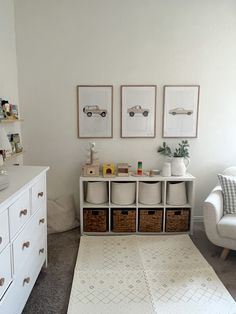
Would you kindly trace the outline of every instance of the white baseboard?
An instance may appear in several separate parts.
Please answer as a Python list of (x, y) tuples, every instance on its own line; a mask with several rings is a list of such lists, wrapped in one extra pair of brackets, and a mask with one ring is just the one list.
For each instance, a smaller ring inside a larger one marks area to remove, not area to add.
[(203, 224), (203, 216), (194, 216), (193, 218), (193, 222), (202, 222)]

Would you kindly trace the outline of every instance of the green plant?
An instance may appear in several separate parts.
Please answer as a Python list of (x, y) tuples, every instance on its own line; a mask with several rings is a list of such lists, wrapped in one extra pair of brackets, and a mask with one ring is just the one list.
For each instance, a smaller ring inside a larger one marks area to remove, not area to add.
[(158, 148), (157, 152), (165, 156), (172, 157), (176, 157), (189, 158), (189, 144), (187, 140), (182, 140), (178, 145), (178, 146), (172, 154), (172, 152), (171, 148), (165, 143), (167, 142), (163, 142), (163, 145), (158, 147)]

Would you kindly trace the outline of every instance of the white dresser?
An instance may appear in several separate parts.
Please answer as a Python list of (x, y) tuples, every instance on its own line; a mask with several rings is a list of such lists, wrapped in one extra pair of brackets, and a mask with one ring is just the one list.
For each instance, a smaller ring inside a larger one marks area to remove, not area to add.
[(49, 168), (45, 167), (23, 166), (13, 166), (8, 168), (10, 184), (7, 189), (0, 191), (0, 314), (17, 314), (21, 313), (33, 287), (43, 265), (47, 263), (47, 223), (46, 200), (46, 173)]

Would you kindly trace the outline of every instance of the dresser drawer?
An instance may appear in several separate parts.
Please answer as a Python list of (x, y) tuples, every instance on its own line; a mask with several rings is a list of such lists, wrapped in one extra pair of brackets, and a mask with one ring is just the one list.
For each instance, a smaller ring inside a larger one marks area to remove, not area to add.
[(9, 285), (11, 283), (12, 279), (11, 265), (11, 261), (10, 246), (8, 246), (8, 247), (4, 249), (0, 255), (0, 300)]
[(8, 214), (8, 210), (5, 210), (4, 212), (0, 214), (0, 252), (4, 249), (9, 242), (9, 229)]
[(36, 251), (31, 255), (22, 268), (20, 272), (15, 279), (0, 302), (0, 313), (9, 314), (20, 314), (23, 309), (37, 278), (43, 264), (46, 258), (46, 253), (40, 254), (36, 254)]
[(42, 209), (35, 213), (35, 214), (16, 239), (14, 240), (13, 245), (14, 268), (14, 274), (17, 274), (20, 269), (29, 257), (29, 256), (33, 254), (38, 253), (38, 246), (40, 241), (46, 238), (46, 209)]
[(32, 191), (32, 211), (34, 212), (42, 208), (46, 207), (46, 190), (45, 177), (42, 177), (32, 188), (31, 193)]
[(30, 207), (29, 192), (28, 190), (22, 194), (19, 199), (12, 204), (9, 208), (10, 229), (10, 234), (12, 238), (17, 232), (26, 222), (29, 218), (31, 214), (30, 211)]

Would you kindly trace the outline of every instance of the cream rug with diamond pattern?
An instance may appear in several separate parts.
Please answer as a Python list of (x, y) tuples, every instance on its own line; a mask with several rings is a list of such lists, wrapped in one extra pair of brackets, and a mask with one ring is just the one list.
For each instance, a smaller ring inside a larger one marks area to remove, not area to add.
[(194, 245), (188, 235), (148, 236), (133, 235), (129, 236), (82, 236), (76, 265), (68, 310), (68, 314), (170, 314), (236, 314), (236, 304), (213, 270)]

